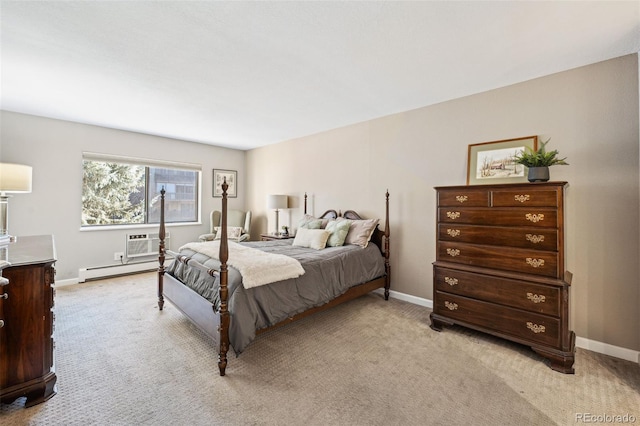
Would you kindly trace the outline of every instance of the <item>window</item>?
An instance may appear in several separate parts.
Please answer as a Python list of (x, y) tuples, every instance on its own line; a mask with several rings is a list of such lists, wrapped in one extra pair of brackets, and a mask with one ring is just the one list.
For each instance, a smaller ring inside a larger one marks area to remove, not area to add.
[(127, 225), (159, 223), (160, 213), (160, 190), (165, 187), (165, 219), (167, 223), (198, 222), (198, 211), (200, 167), (195, 165), (137, 159), (101, 154), (83, 153), (82, 227), (88, 227), (110, 225)]

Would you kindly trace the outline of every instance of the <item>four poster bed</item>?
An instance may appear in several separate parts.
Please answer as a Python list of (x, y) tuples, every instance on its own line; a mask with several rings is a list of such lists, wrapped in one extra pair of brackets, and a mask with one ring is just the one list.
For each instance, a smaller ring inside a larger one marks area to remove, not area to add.
[[(245, 243), (239, 244), (229, 240), (227, 225), (227, 181), (222, 184), (222, 215), (219, 241), (187, 244), (176, 253), (169, 252), (175, 259), (165, 270), (165, 252), (164, 188), (161, 192), (161, 209), (159, 238), (158, 307), (162, 311), (165, 297), (207, 335), (212, 338), (219, 353), (218, 365), (221, 377), (225, 375), (229, 345), (237, 355), (259, 334), (277, 327), (327, 309), (383, 287), (385, 300), (389, 297), (390, 280), (389, 250), (389, 193), (385, 194), (386, 201), (383, 231), (378, 228), (378, 220), (367, 220), (351, 209), (342, 214), (330, 209), (317, 219), (307, 214), (307, 198), (305, 193), (304, 208), (306, 223), (298, 229), (295, 239)], [(317, 235), (329, 242), (326, 248), (314, 246)], [(339, 241), (332, 245), (331, 240), (335, 236), (347, 238), (344, 244)], [(342, 228), (343, 234), (337, 233), (336, 228)]]

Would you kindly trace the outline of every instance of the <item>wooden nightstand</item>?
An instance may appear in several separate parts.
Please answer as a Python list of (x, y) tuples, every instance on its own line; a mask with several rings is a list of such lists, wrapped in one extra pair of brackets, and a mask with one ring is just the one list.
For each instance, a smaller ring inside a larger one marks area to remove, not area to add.
[(266, 234), (261, 234), (261, 241), (265, 241), (284, 240), (294, 238), (294, 236), (290, 234), (286, 235), (287, 236), (282, 235)]

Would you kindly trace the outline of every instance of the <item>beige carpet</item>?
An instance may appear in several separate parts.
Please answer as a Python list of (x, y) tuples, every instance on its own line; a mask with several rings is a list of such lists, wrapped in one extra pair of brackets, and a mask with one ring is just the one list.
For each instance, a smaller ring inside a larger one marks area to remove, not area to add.
[(396, 300), (384, 301), (379, 295), (369, 295), (259, 337), (240, 357), (231, 356), (226, 377), (218, 377), (217, 358), (209, 341), (170, 304), (160, 313), (156, 306), (155, 274), (143, 274), (58, 288), (56, 303), (56, 364), (59, 393), (46, 403), (24, 410), (22, 398), (10, 405), (0, 405), (0, 423), (4, 425), (147, 425), (164, 424), (189, 425), (423, 425), (427, 424), (468, 425), (564, 425), (580, 423), (576, 415), (631, 415), (640, 423), (640, 367), (636, 364), (578, 349), (575, 376), (554, 372), (530, 349), (454, 326), (438, 334), (429, 328), (428, 309)]

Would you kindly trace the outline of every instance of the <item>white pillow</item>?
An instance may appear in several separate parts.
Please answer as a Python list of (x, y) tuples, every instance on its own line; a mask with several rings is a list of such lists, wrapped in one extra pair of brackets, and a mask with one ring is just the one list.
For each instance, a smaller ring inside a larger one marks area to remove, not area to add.
[(327, 240), (331, 233), (323, 229), (315, 229), (299, 228), (297, 231), (292, 245), (295, 246), (310, 248), (318, 250), (324, 249), (326, 245)]
[[(370, 219), (366, 220), (352, 220), (351, 222), (349, 231), (345, 239), (344, 244), (354, 244), (366, 248), (379, 222), (379, 219)], [(341, 218), (340, 218), (337, 220), (346, 220)]]
[[(242, 234), (243, 228), (241, 227), (227, 227), (227, 238), (230, 240), (239, 240), (239, 239)], [(220, 240), (221, 236), (220, 227), (214, 227), (215, 233), (216, 233), (215, 240)]]

